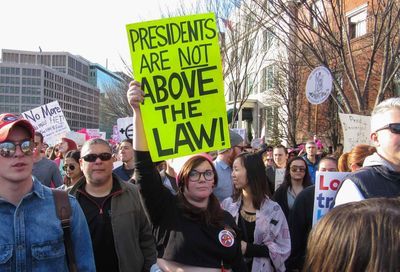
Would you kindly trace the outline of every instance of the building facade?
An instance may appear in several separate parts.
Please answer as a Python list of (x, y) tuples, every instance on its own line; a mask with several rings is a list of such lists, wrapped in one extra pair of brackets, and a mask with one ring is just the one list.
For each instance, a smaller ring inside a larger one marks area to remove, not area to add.
[(44, 104), (57, 100), (61, 107), (71, 130), (78, 130), (82, 128), (99, 128), (99, 102), (100, 92), (98, 88), (89, 83), (90, 74), (89, 76), (90, 62), (79, 56), (76, 56), (66, 52), (36, 52), (2, 49), (2, 60), (0, 63), (0, 112), (9, 112), (17, 114), (30, 110)]
[(373, 1), (359, 0), (345, 0), (329, 1), (317, 0), (315, 1), (308, 1), (298, 6), (298, 22), (303, 26), (298, 32), (308, 38), (299, 43), (299, 48), (303, 48), (304, 58), (311, 64), (303, 70), (304, 76), (300, 86), (305, 90), (307, 78), (313, 67), (324, 66), (330, 70), (334, 81), (332, 93), (329, 99), (320, 105), (311, 105), (306, 99), (304, 91), (300, 97), (303, 107), (299, 116), (301, 122), (297, 132), (298, 143), (312, 138), (316, 133), (328, 145), (336, 146), (344, 141), (338, 113), (369, 115), (376, 104), (386, 98), (400, 95), (400, 74), (399, 65), (400, 61), (399, 12), (400, 6), (398, 0)]
[[(276, 28), (276, 24), (285, 22), (270, 20), (265, 15), (265, 9), (270, 9), (271, 1), (266, 1), (262, 3), (247, 0), (241, 1), (241, 5), (236, 7), (230, 16), (229, 26), (225, 23), (224, 43), (222, 43), (225, 89), (228, 112), (228, 121), (234, 122), (234, 127), (245, 128), (247, 133), (248, 142), (256, 138), (260, 138), (266, 143), (272, 144), (287, 143), (284, 136), (287, 123), (278, 122), (280, 118), (285, 118), (287, 110), (282, 98), (277, 93), (285, 92), (288, 87), (287, 82), (282, 78), (278, 79), (278, 72), (288, 61), (288, 55), (285, 45), (281, 42), (285, 39), (280, 30)], [(236, 119), (232, 121), (233, 111), (238, 113)]]

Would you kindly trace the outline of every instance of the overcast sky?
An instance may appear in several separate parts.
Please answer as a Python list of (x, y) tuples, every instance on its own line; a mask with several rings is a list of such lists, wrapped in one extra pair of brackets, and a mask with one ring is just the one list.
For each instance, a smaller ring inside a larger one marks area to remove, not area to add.
[[(125, 28), (126, 24), (148, 20), (159, 19), (161, 13), (165, 14), (166, 6), (171, 11), (177, 4), (179, 0), (116, 0), (112, 1), (100, 0), (69, 0), (65, 1), (47, 0), (3, 0), (0, 5), (1, 10), (0, 21), (0, 49), (13, 49), (33, 51), (39, 51), (39, 45), (43, 51), (66, 51), (76, 55), (80, 55), (92, 62), (106, 66), (106, 59), (108, 59), (108, 68), (114, 71), (123, 70), (123, 65), (120, 56), (130, 64), (129, 47)], [(193, 2), (196, 0), (185, 0), (185, 2)]]

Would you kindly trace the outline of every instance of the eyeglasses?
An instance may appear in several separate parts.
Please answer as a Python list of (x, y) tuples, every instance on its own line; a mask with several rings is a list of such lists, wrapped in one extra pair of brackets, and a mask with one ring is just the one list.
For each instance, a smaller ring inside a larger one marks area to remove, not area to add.
[(112, 155), (111, 153), (103, 153), (99, 154), (88, 154), (82, 157), (83, 160), (87, 162), (94, 162), (98, 159), (96, 158), (100, 158), (101, 161), (107, 161), (111, 159)]
[(290, 170), (294, 172), (305, 172), (306, 170), (306, 168), (304, 167), (299, 167), (293, 166), (289, 168), (291, 169)]
[(63, 170), (66, 171), (67, 171), (68, 167), (70, 169), (68, 170), (74, 171), (75, 170), (75, 166), (71, 164), (66, 164), (63, 166)]
[(376, 130), (375, 132), (377, 132), (381, 130), (389, 129), (391, 133), (398, 134), (400, 134), (400, 123), (393, 123), (389, 124), (381, 128)]
[(18, 143), (13, 142), (9, 141), (0, 143), (0, 154), (1, 156), (6, 158), (14, 156), (17, 146), (19, 146), (20, 147), (22, 152), (27, 156), (31, 155), (33, 150), (33, 142), (30, 140), (23, 140), (22, 142)]
[(204, 179), (207, 181), (212, 181), (214, 178), (214, 171), (212, 170), (207, 170), (203, 172), (200, 172), (196, 170), (191, 170), (189, 174), (189, 180), (194, 182), (198, 182), (200, 179), (201, 175), (203, 175)]

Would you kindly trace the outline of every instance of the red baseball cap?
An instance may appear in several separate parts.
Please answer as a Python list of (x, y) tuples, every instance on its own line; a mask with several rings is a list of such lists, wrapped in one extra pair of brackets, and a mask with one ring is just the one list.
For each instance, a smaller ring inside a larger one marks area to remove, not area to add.
[(19, 126), (27, 129), (30, 134), (30, 138), (33, 139), (35, 130), (34, 129), (30, 122), (24, 119), (23, 120), (21, 116), (17, 116), (13, 114), (9, 113), (4, 113), (0, 115), (0, 142), (2, 142), (6, 140), (11, 129), (17, 126)]

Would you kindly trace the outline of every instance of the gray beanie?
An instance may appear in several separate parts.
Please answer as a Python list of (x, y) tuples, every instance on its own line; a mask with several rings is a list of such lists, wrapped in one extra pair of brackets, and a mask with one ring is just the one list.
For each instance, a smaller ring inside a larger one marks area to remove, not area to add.
[[(239, 134), (232, 130), (229, 130), (230, 142), (230, 144), (231, 148), (235, 146), (240, 145), (243, 141), (243, 139)], [(223, 150), (219, 150), (218, 153), (222, 153), (228, 150), (229, 149), (221, 149)]]

